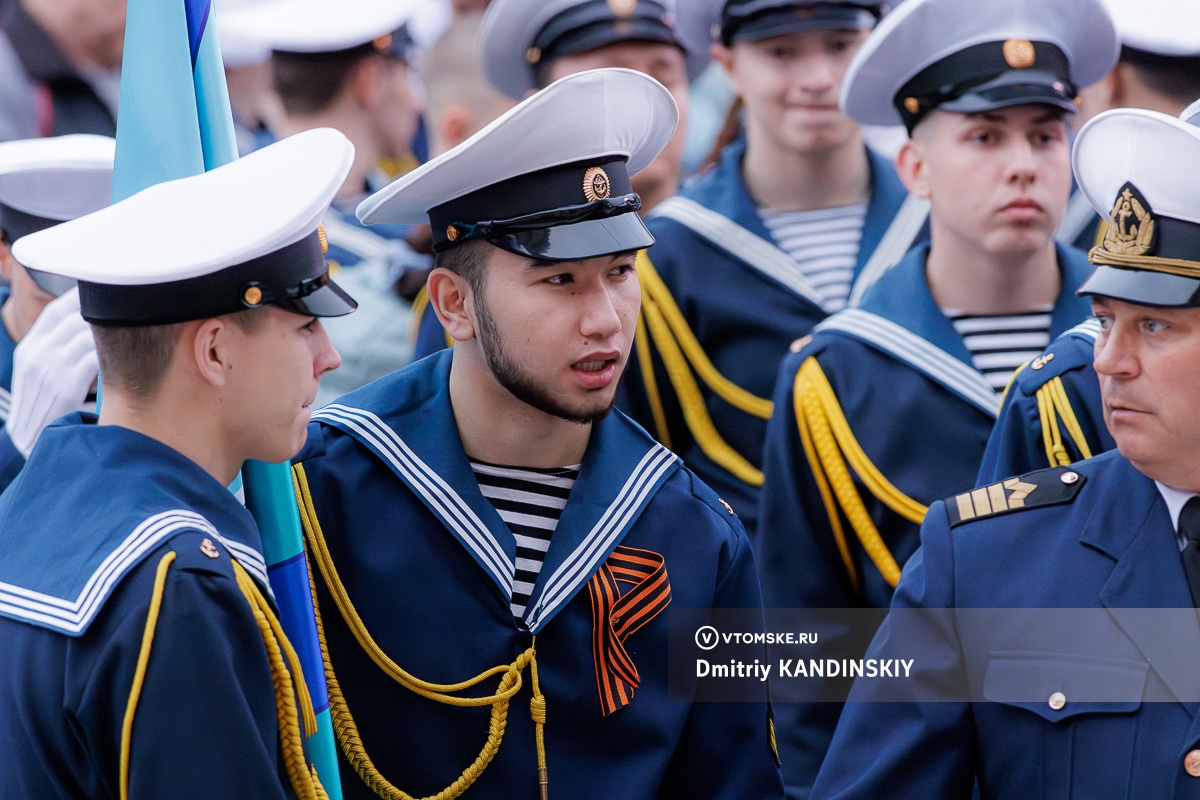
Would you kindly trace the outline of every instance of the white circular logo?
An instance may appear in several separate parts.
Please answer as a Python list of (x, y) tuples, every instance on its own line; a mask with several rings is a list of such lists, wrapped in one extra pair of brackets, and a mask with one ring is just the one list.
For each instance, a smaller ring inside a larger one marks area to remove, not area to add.
[(719, 633), (713, 626), (703, 626), (696, 631), (695, 638), (695, 642), (698, 647), (703, 650), (711, 650), (716, 647), (719, 642)]

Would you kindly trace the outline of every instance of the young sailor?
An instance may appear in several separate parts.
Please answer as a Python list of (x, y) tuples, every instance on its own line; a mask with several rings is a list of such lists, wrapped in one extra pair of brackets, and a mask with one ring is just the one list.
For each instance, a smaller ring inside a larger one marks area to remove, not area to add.
[[(1117, 56), (1117, 38), (1099, 0), (1005, 1), (981, 5), (963, 0), (908, 0), (876, 28), (850, 67), (842, 97), (844, 111), (866, 125), (903, 121), (911, 135), (896, 159), (900, 176), (913, 194), (930, 199), (931, 243), (913, 251), (869, 289), (860, 306), (833, 315), (795, 346), (780, 368), (764, 456), (766, 477), (755, 546), (768, 607), (887, 607), (904, 563), (917, 547), (918, 529), (929, 502), (972, 487), (1003, 389), (1014, 369), (1089, 314), (1075, 290), (1091, 270), (1078, 250), (1056, 246), (1053, 238), (1071, 186), (1067, 124), (1077, 90), (1106, 73)], [(791, 790), (802, 797), (814, 778), (837, 716), (837, 704), (793, 704), (780, 709), (778, 729)]]
[(667, 608), (749, 608), (761, 618), (761, 601), (749, 542), (732, 511), (670, 452), (612, 406), (631, 346), (640, 298), (634, 256), (650, 242), (629, 177), (652, 161), (674, 132), (678, 116), (668, 90), (640, 72), (605, 69), (565, 77), (514, 108), (462, 144), (395, 182), (359, 207), (364, 222), (431, 222), (439, 261), (428, 282), (431, 303), (456, 345), (359, 390), (317, 412), (295, 469), (324, 634), (334, 722), (355, 779), (343, 783), (346, 798), (470, 793), (490, 797), (578, 797), (751, 799), (783, 796), (772, 746), (765, 682), (755, 702), (694, 704), (695, 678), (668, 685)]
[(70, 416), (44, 432), (20, 474), (0, 500), (0, 797), (253, 798), (323, 798), (318, 778), (306, 763), (302, 739), (316, 724), (297, 658), (276, 619), (258, 533), (250, 514), (227, 489), (245, 460), (285, 461), (302, 447), (319, 378), (339, 362), (319, 317), (352, 312), (355, 303), (330, 280), (318, 224), (349, 168), (353, 148), (341, 134), (326, 128), (295, 136), (202, 175), (156, 185), (104, 210), (19, 239), (13, 254), (29, 268), (78, 280), (82, 314), (94, 327), (103, 380), (102, 414)]
[[(879, 683), (856, 685), (812, 793), (813, 799), (1086, 797), (1092, 800), (1200, 797), (1200, 737), (1195, 712), (1200, 693), (1195, 670), (1200, 648), (1194, 608), (1200, 604), (1200, 421), (1195, 404), (1200, 378), (1200, 198), (1194, 175), (1200, 170), (1200, 130), (1166, 114), (1128, 108), (1100, 115), (1080, 131), (1073, 154), (1077, 181), (1096, 208), (1121, 224), (1121, 238), (1107, 240), (1091, 253), (1096, 272), (1081, 286), (1101, 326), (1094, 363), (1101, 379), (1105, 418), (1120, 449), (1071, 466), (1046, 469), (952, 497), (931, 507), (921, 532), (921, 547), (903, 574), (889, 616), (867, 655), (881, 658), (920, 641), (920, 665), (903, 691), (881, 696)], [(1002, 609), (975, 625), (962, 609)], [(872, 702), (906, 698), (937, 702)]]
[(865, 288), (905, 253), (924, 226), (926, 203), (909, 199), (890, 162), (866, 148), (859, 125), (839, 112), (836, 99), (850, 59), (886, 9), (884, 2), (729, 1), (720, 5), (720, 42), (712, 47), (744, 106), (744, 136), (725, 148), (715, 169), (655, 209), (648, 223), (657, 244), (642, 260), (643, 316), (636, 357), (628, 373), (622, 407), (678, 454), (733, 506), (750, 532), (756, 528), (762, 473), (762, 446), (771, 409), (770, 394), (778, 365), (789, 344), (835, 310), (857, 302)]

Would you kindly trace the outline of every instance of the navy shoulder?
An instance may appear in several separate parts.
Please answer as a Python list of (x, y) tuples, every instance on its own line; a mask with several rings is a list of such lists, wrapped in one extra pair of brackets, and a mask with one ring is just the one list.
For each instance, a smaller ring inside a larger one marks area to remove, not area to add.
[(1036, 471), (1007, 479), (947, 498), (944, 503), (951, 528), (974, 522), (1021, 511), (1073, 503), (1088, 479), (1088, 470), (1085, 463)]
[(171, 537), (169, 541), (162, 546), (159, 553), (151, 555), (146, 561), (153, 568), (158, 564), (167, 551), (173, 551), (176, 555), (171, 568), (216, 575), (234, 579), (231, 553), (224, 543), (201, 531), (183, 531)]
[(1024, 394), (1031, 395), (1050, 381), (1073, 371), (1089, 368), (1092, 364), (1095, 338), (1099, 331), (1098, 323), (1094, 320), (1089, 320), (1064, 333), (1047, 347), (1045, 351), (1018, 371), (1014, 377), (1012, 387)]
[(672, 477), (682, 480), (693, 498), (697, 500), (709, 510), (719, 529), (723, 532), (727, 532), (736, 538), (746, 538), (745, 530), (734, 509), (713, 490), (690, 470), (685, 467)]

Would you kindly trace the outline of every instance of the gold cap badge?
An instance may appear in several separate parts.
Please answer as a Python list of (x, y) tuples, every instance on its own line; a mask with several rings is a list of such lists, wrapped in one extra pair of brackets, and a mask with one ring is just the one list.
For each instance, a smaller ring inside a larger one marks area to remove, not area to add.
[(904, 101), (904, 108), (911, 114), (916, 114), (920, 109), (920, 102), (914, 97), (907, 97)]
[(637, 0), (607, 0), (607, 4), (609, 8), (616, 17), (623, 19), (627, 18), (633, 15), (637, 5)]
[(1014, 69), (1025, 69), (1033, 66), (1036, 60), (1036, 54), (1034, 46), (1029, 40), (1021, 39), (1010, 39), (1004, 42), (1002, 49), (1003, 55), (1007, 64)]
[(590, 167), (584, 174), (583, 183), (583, 191), (587, 200), (593, 202), (609, 198), (611, 189), (608, 175), (600, 166)]
[(1101, 249), (1109, 253), (1128, 256), (1139, 256), (1147, 254), (1152, 249), (1155, 227), (1155, 223), (1152, 212), (1146, 199), (1132, 184), (1126, 183), (1119, 193), (1112, 210), (1108, 227)]
[(261, 302), (263, 295), (262, 290), (256, 286), (250, 286), (244, 290), (243, 297), (244, 303), (249, 306), (256, 306)]

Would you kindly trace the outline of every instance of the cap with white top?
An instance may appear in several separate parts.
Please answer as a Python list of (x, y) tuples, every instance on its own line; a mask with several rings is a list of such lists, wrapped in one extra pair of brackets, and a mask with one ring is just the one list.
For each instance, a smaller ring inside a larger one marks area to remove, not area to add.
[(288, 0), (265, 0), (256, 4), (243, 6), (217, 18), (219, 36), (233, 38), (240, 43), (256, 43), (272, 51), (292, 53), (322, 53), (346, 50), (370, 44), (380, 51), (408, 61), (413, 44), (404, 27), (417, 10), (420, 0)]
[(880, 22), (853, 58), (844, 80), (840, 101), (843, 112), (863, 124), (886, 125), (904, 124), (910, 132), (933, 109), (964, 113), (977, 113), (1016, 105), (1043, 104), (1074, 112), (1078, 91), (1100, 79), (1115, 65), (1120, 50), (1116, 32), (1101, 0), (906, 0)]
[(648, 165), (669, 141), (678, 122), (678, 112), (670, 93), (649, 75), (627, 69), (599, 69), (567, 76), (512, 108), (462, 144), (424, 164), (363, 201), (356, 212), (363, 223), (431, 223), (437, 253), (479, 238), (511, 252), (542, 260), (575, 260), (645, 248), (654, 241), (639, 217), (640, 199), (630, 186), (629, 177)]
[(1079, 290), (1079, 295), (1101, 295), (1143, 305), (1173, 307), (1200, 307), (1200, 184), (1194, 177), (1200, 173), (1200, 128), (1187, 121), (1187, 110), (1183, 119), (1143, 109), (1117, 109), (1098, 115), (1079, 131), (1073, 153), (1073, 164), (1079, 187), (1096, 210), (1109, 221), (1103, 241), (1089, 252), (1089, 260), (1098, 267)]
[(118, 325), (160, 325), (210, 317), (268, 305), (311, 316), (338, 316), (351, 312), (357, 304), (330, 280), (319, 223), (349, 171), (354, 148), (341, 132), (322, 127), (292, 136), (207, 173), (154, 185), (106, 208), (19, 239), (13, 246), (14, 257), (28, 268), (79, 280), (82, 316), (92, 323)]

